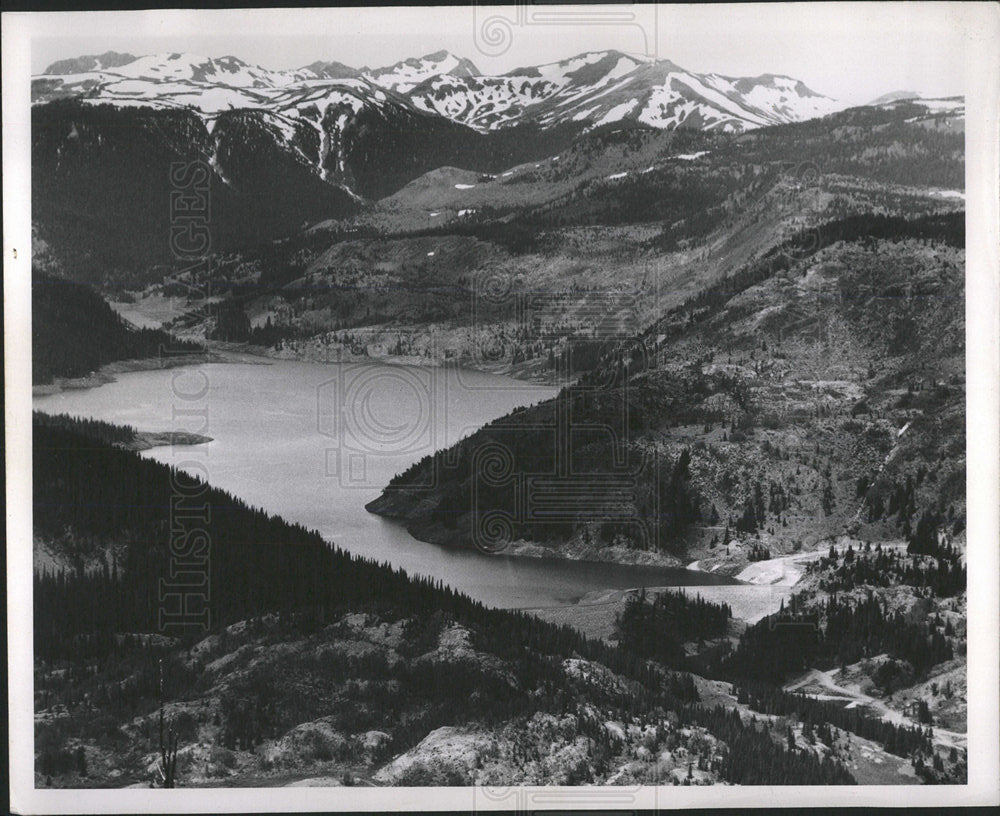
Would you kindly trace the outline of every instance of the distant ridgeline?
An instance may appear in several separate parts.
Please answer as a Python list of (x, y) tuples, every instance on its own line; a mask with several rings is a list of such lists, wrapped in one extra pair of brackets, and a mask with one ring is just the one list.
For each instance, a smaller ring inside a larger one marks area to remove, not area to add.
[[(666, 332), (667, 336), (683, 334), (691, 323), (703, 321), (717, 313), (731, 298), (764, 281), (791, 268), (795, 264), (840, 241), (870, 243), (879, 240), (913, 239), (941, 243), (963, 250), (966, 244), (965, 210), (952, 212), (908, 218), (903, 216), (871, 213), (856, 214), (800, 230), (792, 237), (771, 249), (760, 258), (745, 265), (733, 273), (725, 275), (715, 284), (703, 289), (680, 305), (671, 309), (642, 333), (641, 337), (649, 343), (649, 338)], [(604, 374), (599, 372), (589, 379), (599, 382)]]
[[(934, 200), (876, 188), (880, 185), (928, 186), (959, 190), (964, 188), (964, 134), (917, 127), (906, 122), (923, 109), (901, 105), (892, 109), (856, 108), (805, 122), (773, 126), (734, 136), (692, 131), (661, 132), (637, 126), (601, 127), (580, 136), (560, 152), (558, 164), (521, 172), (515, 183), (556, 183), (578, 175), (582, 181), (566, 193), (536, 205), (516, 207), (486, 204), (456, 222), (415, 230), (407, 236), (467, 235), (493, 242), (518, 255), (543, 250), (552, 230), (567, 227), (662, 223), (661, 233), (645, 242), (653, 250), (674, 251), (736, 221), (782, 177), (816, 174), (817, 178), (838, 177), (863, 181), (873, 188), (865, 192), (890, 210), (914, 215), (934, 210)], [(623, 173), (620, 178), (587, 179), (586, 172), (617, 152), (636, 153), (658, 144), (662, 153), (695, 156), (686, 160), (660, 161), (641, 172)], [(857, 208), (846, 199), (830, 202), (832, 211)]]
[(133, 329), (94, 291), (82, 284), (36, 274), (32, 283), (32, 375), (34, 384), (50, 383), (55, 377), (83, 377), (108, 363), (121, 360), (161, 357), (168, 349), (171, 353), (203, 351), (203, 347), (193, 342), (181, 340), (159, 329)]
[[(591, 704), (615, 717), (656, 719), (674, 711), (680, 724), (700, 725), (729, 746), (715, 771), (726, 781), (745, 784), (850, 784), (855, 780), (843, 766), (828, 758), (785, 748), (755, 722), (742, 720), (739, 714), (701, 705), (692, 678), (663, 668), (622, 647), (612, 647), (518, 611), (490, 609), (430, 579), (418, 578), (331, 547), (316, 533), (253, 508), (224, 492), (204, 485), (195, 501), (212, 507), (206, 544), (212, 631), (242, 619), (252, 627), (269, 613), (278, 618), (275, 642), (299, 642), (351, 612), (371, 613), (383, 620), (407, 619), (415, 656), (435, 641), (443, 623), (457, 623), (469, 630), (473, 647), (490, 661), (384, 661), (349, 658), (328, 666), (317, 653), (292, 658), (320, 685), (340, 684), (343, 694), (374, 692), (391, 682), (391, 698), (348, 700), (359, 729), (378, 727), (392, 731), (391, 751), (404, 752), (436, 727), (473, 722), (496, 725), (543, 710), (560, 716)], [(117, 725), (157, 710), (158, 667), (162, 666), (165, 699), (195, 699), (212, 672), (190, 659), (188, 648), (208, 633), (197, 627), (176, 639), (143, 637), (158, 632), (158, 586), (170, 569), (170, 508), (176, 489), (170, 468), (86, 435), (87, 428), (68, 418), (54, 418), (34, 425), (34, 512), (36, 540), (63, 547), (94, 540), (124, 545), (124, 556), (92, 571), (37, 569), (34, 584), (34, 639), (36, 660), (48, 667), (64, 666), (88, 679), (71, 690), (74, 707), (86, 690), (97, 713), (66, 725), (83, 729), (77, 738), (90, 737), (95, 715), (110, 738), (122, 739)], [(224, 692), (220, 743), (250, 748), (305, 721), (330, 715), (332, 703), (316, 690), (305, 695), (257, 669)], [(580, 657), (607, 666), (629, 682), (607, 686), (567, 681), (563, 660)], [(596, 751), (607, 750), (607, 731), (599, 717), (589, 728)], [(58, 745), (41, 748), (43, 763), (66, 759)], [(39, 692), (51, 703), (62, 699), (55, 684)], [(673, 598), (669, 615), (685, 617), (681, 598)], [(721, 607), (711, 615), (701, 603), (701, 618), (729, 617)], [(419, 712), (400, 719), (399, 711)]]

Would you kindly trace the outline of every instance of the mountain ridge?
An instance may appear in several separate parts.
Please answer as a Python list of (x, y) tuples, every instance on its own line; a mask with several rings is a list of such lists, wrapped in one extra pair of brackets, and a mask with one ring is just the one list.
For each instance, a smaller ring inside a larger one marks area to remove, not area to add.
[[(231, 107), (262, 107), (284, 112), (292, 108), (288, 94), (306, 95), (322, 81), (371, 102), (383, 102), (385, 92), (392, 92), (413, 109), (442, 116), (484, 132), (531, 121), (543, 126), (578, 122), (582, 128), (630, 119), (659, 129), (684, 126), (735, 132), (823, 115), (844, 107), (834, 100), (810, 90), (801, 81), (775, 74), (738, 78), (688, 72), (669, 60), (645, 61), (614, 50), (590, 51), (561, 61), (520, 68), (498, 75), (482, 74), (472, 61), (441, 49), (418, 58), (407, 58), (387, 67), (357, 69), (336, 61), (317, 61), (296, 69), (271, 70), (232, 56), (216, 58), (175, 52), (134, 57), (113, 52), (58, 61), (33, 78), (33, 100), (37, 103), (68, 95), (121, 105), (142, 103), (153, 107), (183, 104), (209, 115)], [(210, 92), (221, 87), (234, 92), (227, 95)], [(778, 88), (776, 79), (790, 80)], [(628, 103), (641, 98), (642, 106)]]

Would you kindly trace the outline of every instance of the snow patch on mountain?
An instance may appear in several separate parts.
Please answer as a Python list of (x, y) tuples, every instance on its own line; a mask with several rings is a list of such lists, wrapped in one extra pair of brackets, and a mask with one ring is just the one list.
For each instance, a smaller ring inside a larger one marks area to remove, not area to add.
[(933, 190), (929, 192), (931, 196), (947, 199), (965, 199), (966, 195), (964, 191), (956, 190)]
[(633, 110), (639, 103), (639, 99), (635, 99), (622, 103), (614, 107), (606, 113), (598, 120), (594, 125), (599, 126), (613, 122), (620, 121), (627, 114)]
[(949, 113), (964, 113), (965, 107), (965, 102), (964, 98), (959, 97), (957, 98), (923, 98), (913, 101), (925, 107), (930, 114)]

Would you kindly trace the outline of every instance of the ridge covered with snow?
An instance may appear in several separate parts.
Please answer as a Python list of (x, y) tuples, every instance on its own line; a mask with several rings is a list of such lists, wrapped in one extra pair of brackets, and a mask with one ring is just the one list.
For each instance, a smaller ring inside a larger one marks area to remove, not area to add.
[(191, 108), (208, 117), (227, 109), (256, 108), (295, 118), (312, 105), (321, 119), (325, 114), (324, 100), (338, 105), (347, 101), (356, 112), (363, 105), (383, 105), (388, 99), (415, 112), (437, 115), (485, 132), (528, 122), (542, 128), (568, 124), (587, 129), (627, 121), (665, 129), (682, 127), (731, 132), (819, 117), (839, 110), (844, 106), (787, 76), (767, 74), (750, 79), (689, 72), (667, 60), (654, 61), (611, 50), (588, 52), (566, 60), (517, 69), (501, 75), (482, 75), (470, 60), (441, 51), (380, 68), (358, 70), (334, 61), (321, 61), (293, 70), (276, 70), (255, 66), (232, 56), (213, 58), (183, 53), (165, 53), (136, 57), (115, 52), (60, 61), (33, 78), (33, 100), (38, 103), (62, 97), (78, 97), (88, 102), (135, 106)]

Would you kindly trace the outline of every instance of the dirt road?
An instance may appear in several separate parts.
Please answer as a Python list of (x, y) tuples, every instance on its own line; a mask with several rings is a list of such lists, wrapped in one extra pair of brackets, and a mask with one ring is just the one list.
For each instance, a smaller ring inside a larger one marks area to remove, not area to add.
[[(839, 669), (824, 671), (812, 669), (784, 687), (786, 691), (796, 691), (805, 688), (805, 693), (816, 699), (838, 701), (850, 701), (847, 705), (856, 706), (861, 705), (869, 709), (881, 719), (902, 726), (916, 726), (916, 721), (896, 710), (889, 708), (883, 701), (861, 692), (856, 686), (841, 686), (832, 679), (839, 673)], [(934, 743), (946, 747), (967, 748), (968, 740), (967, 733), (960, 733), (937, 727), (932, 727)], [(809, 691), (810, 686), (824, 688), (828, 693)]]

